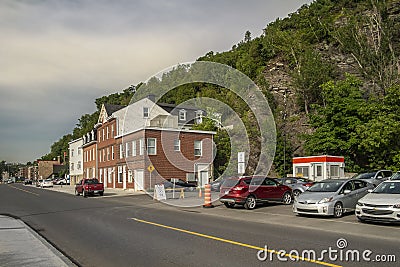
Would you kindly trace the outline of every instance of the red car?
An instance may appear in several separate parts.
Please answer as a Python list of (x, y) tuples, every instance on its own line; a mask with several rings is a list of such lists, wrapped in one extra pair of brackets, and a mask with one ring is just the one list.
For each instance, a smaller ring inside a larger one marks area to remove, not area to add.
[(229, 178), (225, 180), (221, 187), (220, 194), (220, 200), (226, 207), (230, 208), (234, 207), (235, 204), (242, 205), (247, 209), (254, 209), (256, 205), (270, 201), (277, 201), (287, 205), (291, 204), (293, 197), (291, 188), (285, 185), (283, 185), (271, 178), (258, 176), (249, 176), (251, 177)]
[(77, 195), (77, 196), (81, 194), (85, 197), (87, 197), (90, 193), (90, 195), (99, 194), (101, 197), (104, 193), (104, 185), (97, 180), (99, 179), (95, 179), (93, 178), (91, 179), (83, 179), (76, 184), (75, 187), (75, 195)]

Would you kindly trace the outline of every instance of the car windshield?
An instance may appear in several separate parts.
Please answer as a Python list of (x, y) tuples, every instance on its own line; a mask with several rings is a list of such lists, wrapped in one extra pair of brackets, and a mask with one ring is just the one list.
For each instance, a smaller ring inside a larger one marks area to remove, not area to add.
[(398, 182), (385, 182), (378, 185), (378, 187), (371, 193), (384, 194), (400, 194), (400, 183)]
[(363, 173), (359, 174), (353, 178), (357, 179), (369, 179), (374, 177), (376, 173), (377, 172), (373, 172), (369, 173)]
[(400, 172), (397, 172), (394, 174), (393, 175), (390, 179), (393, 180), (400, 180)]
[(252, 179), (250, 184), (253, 185), (261, 185), (265, 178), (254, 178)]
[(87, 179), (85, 183), (90, 184), (98, 184), (99, 183), (97, 179), (88, 179), (88, 181)]
[(314, 192), (336, 192), (341, 186), (344, 182), (345, 181), (325, 181), (323, 182), (318, 182), (309, 188), (307, 191)]

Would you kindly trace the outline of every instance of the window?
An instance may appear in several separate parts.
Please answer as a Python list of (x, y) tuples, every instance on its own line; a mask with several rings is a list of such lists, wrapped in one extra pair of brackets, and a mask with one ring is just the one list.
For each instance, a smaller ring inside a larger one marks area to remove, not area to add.
[(131, 156), (130, 153), (129, 143), (127, 141), (126, 146), (126, 157), (127, 157)]
[(147, 141), (147, 151), (148, 155), (156, 155), (156, 138), (148, 138)]
[(123, 170), (122, 166), (118, 166), (118, 183), (122, 183), (123, 179)]
[(147, 107), (143, 107), (143, 118), (148, 118), (149, 116), (149, 108)]
[(102, 131), (103, 141), (105, 140), (105, 131), (103, 127)]
[(132, 183), (133, 182), (133, 178), (132, 180), (133, 176), (132, 170), (129, 170), (128, 173), (128, 183)]
[(106, 129), (107, 131), (107, 141), (109, 138), (109, 129), (108, 125)]
[(99, 177), (100, 183), (103, 183), (102, 168), (101, 170), (100, 168), (99, 173)]
[(132, 141), (132, 156), (136, 156), (137, 152), (136, 147), (136, 141)]
[(120, 144), (120, 159), (124, 158), (123, 144)]
[(71, 163), (70, 168), (71, 171), (74, 171), (74, 163)]
[(81, 155), (81, 148), (78, 148), (78, 155)]
[(309, 175), (309, 168), (307, 167), (303, 167), (299, 166), (301, 167), (296, 167), (296, 176), (305, 177), (307, 177), (308, 179)]
[(74, 157), (74, 149), (71, 149), (71, 157)]
[(180, 140), (179, 139), (175, 139), (174, 142), (174, 151), (180, 151)]
[(114, 125), (111, 125), (111, 137), (113, 138), (115, 134), (114, 131)]
[(111, 147), (112, 151), (111, 153), (112, 155), (112, 160), (116, 159), (115, 158), (114, 150), (114, 146)]
[(112, 183), (112, 176), (113, 170), (114, 169), (110, 168), (108, 170), (108, 183)]
[(77, 165), (77, 169), (80, 170), (81, 168), (81, 161), (78, 161)]
[(194, 141), (194, 155), (197, 156), (201, 156), (202, 154), (202, 141)]
[(186, 121), (186, 110), (182, 109), (179, 111), (179, 120), (182, 121)]
[(103, 149), (103, 162), (107, 161), (106, 160), (105, 155), (105, 149)]
[(339, 177), (339, 166), (337, 165), (331, 165), (330, 168), (330, 177)]
[(143, 155), (144, 153), (144, 139), (142, 138), (143, 139), (139, 139), (139, 155)]
[(203, 111), (199, 110), (197, 112), (196, 110), (196, 115), (195, 120), (197, 124), (203, 123), (202, 122)]
[(111, 160), (110, 159), (110, 149), (111, 148), (107, 147), (107, 161)]
[(95, 147), (94, 149), (93, 147), (92, 152), (93, 157), (92, 160), (94, 161), (96, 157)]

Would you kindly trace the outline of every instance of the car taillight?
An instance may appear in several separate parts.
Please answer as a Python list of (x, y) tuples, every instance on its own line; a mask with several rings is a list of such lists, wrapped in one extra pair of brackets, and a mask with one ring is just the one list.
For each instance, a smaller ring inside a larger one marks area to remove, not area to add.
[(303, 184), (303, 186), (310, 187), (314, 184), (312, 183), (307, 183)]
[(246, 187), (242, 186), (236, 186), (231, 189), (235, 191), (240, 191), (244, 189)]

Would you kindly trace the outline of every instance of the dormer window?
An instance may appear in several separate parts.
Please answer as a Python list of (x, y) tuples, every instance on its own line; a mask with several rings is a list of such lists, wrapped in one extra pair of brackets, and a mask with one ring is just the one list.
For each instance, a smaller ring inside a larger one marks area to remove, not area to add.
[(186, 110), (182, 109), (179, 111), (179, 120), (182, 121), (186, 121)]
[(197, 112), (196, 110), (196, 116), (195, 120), (197, 124), (201, 124), (202, 122), (203, 112), (202, 110), (198, 110)]
[(143, 107), (143, 118), (148, 118), (149, 116), (149, 108), (147, 107)]

